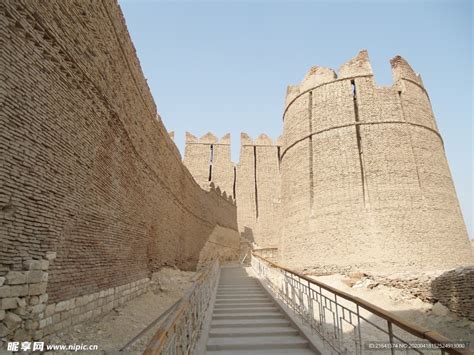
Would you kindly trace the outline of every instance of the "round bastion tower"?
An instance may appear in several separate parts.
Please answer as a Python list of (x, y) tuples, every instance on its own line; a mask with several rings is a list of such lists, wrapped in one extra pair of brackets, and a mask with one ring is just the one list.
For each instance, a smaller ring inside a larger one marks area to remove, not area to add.
[(282, 221), (280, 249), (283, 263), (298, 267), (314, 267), (330, 271), (355, 269), (376, 270), (404, 270), (441, 269), (473, 264), (473, 256), (446, 158), (443, 143), (434, 118), (429, 98), (421, 79), (404, 59), (398, 56), (391, 60), (394, 83), (391, 87), (376, 87), (367, 52), (362, 50), (356, 57), (343, 65), (337, 75), (331, 68), (313, 67), (298, 86), (289, 86), (285, 103), (283, 143), (281, 154)]

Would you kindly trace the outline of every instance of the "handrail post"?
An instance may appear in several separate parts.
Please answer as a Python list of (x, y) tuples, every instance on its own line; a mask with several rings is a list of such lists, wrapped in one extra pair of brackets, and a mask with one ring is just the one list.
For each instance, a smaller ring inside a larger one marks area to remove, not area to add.
[(395, 353), (394, 344), (393, 335), (393, 331), (392, 322), (391, 324), (390, 320), (387, 320), (388, 329), (389, 333), (389, 338), (391, 353), (391, 355), (394, 355)]
[[(437, 333), (416, 325), (404, 320), (385, 310), (366, 301), (324, 283), (281, 266), (255, 253), (251, 252), (252, 266), (257, 274), (273, 289), (280, 289), (271, 277), (263, 277), (267, 269), (279, 274), (278, 280), (284, 278), (281, 287), (281, 298), (288, 308), (304, 319), (308, 316), (304, 303), (304, 296), (301, 291), (308, 283), (308, 306), (311, 310), (308, 317), (310, 326), (335, 352), (340, 354), (353, 348), (356, 354), (363, 354), (363, 341), (386, 341), (388, 336), (392, 355), (396, 353), (395, 344), (403, 344), (410, 346), (411, 338), (403, 338), (404, 336), (394, 334), (393, 327), (394, 325), (422, 341), (434, 344), (444, 344), (451, 341)], [(451, 348), (439, 349), (439, 353), (446, 354), (467, 355), (473, 353), (466, 349), (449, 347)], [(344, 323), (350, 324), (353, 328), (353, 345), (344, 339)], [(371, 334), (365, 330), (376, 330), (379, 334), (384, 333), (385, 339), (375, 338), (362, 338), (363, 334)], [(319, 318), (314, 313), (314, 301), (319, 305)], [(334, 331), (330, 331), (330, 317), (333, 323)], [(332, 313), (331, 317), (325, 313)], [(333, 303), (336, 309), (331, 308)], [(362, 308), (365, 313), (360, 313)], [(342, 311), (342, 318), (339, 316)], [(294, 293), (300, 291), (298, 295)]]

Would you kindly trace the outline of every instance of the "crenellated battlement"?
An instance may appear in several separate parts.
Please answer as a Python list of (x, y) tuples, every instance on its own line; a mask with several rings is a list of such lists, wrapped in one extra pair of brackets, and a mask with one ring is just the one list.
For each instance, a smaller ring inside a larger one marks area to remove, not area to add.
[(237, 219), (241, 232), (252, 230), (256, 242), (262, 245), (275, 245), (277, 232), (274, 220), (279, 203), (275, 202), (280, 200), (280, 147), (282, 143), (282, 137), (278, 137), (276, 141), (263, 132), (254, 139), (248, 134), (243, 131), (240, 136), (240, 156), (238, 164), (234, 164), (230, 159), (231, 139), (231, 134), (226, 134), (219, 140), (210, 132), (199, 138), (186, 131), (186, 146), (184, 158), (184, 162), (198, 184), (203, 188), (239, 206)]
[(219, 138), (214, 134), (212, 132), (208, 132), (201, 137), (199, 138), (189, 132), (186, 131), (185, 136), (185, 143), (188, 144), (194, 144), (213, 145), (217, 144), (222, 145), (230, 145), (231, 141), (231, 137), (230, 133), (225, 134), (221, 139), (217, 139)]
[(261, 133), (255, 140), (250, 137), (247, 133), (242, 132), (241, 135), (241, 146), (279, 146), (281, 145), (281, 141), (280, 136), (274, 143), (273, 139), (266, 134), (265, 133)]
[(236, 204), (234, 198), (230, 195), (228, 195), (226, 191), (222, 191), (220, 187), (215, 184), (214, 182), (210, 182), (208, 186), (208, 191), (218, 197), (221, 198), (227, 202), (232, 203), (230, 204), (234, 205)]
[(407, 80), (412, 81), (421, 86), (424, 87), (422, 82), (421, 75), (416, 73), (405, 59), (398, 55), (390, 60), (392, 71), (392, 76), (395, 83), (403, 79)]
[[(308, 72), (300, 83), (295, 85), (288, 85), (285, 100), (285, 112), (292, 103), (300, 96), (310, 91), (322, 86), (343, 80), (352, 80), (363, 77), (373, 77), (374, 75), (367, 50), (361, 50), (356, 56), (340, 66), (337, 72), (330, 68), (315, 66), (311, 67)], [(407, 80), (419, 85), (424, 91), (424, 88), (421, 76), (414, 71), (405, 59), (398, 55), (390, 60), (393, 80), (392, 88), (399, 92), (398, 84), (402, 80)]]
[[(466, 233), (444, 152), (443, 142), (438, 131), (428, 95), (421, 78), (404, 58), (397, 56), (390, 60), (393, 82), (391, 86), (376, 86), (367, 50), (362, 50), (358, 55), (341, 65), (338, 71), (317, 66), (311, 68), (299, 84), (288, 86), (285, 99), (283, 145), (280, 157), (281, 185), (281, 206), (288, 212), (282, 216), (281, 241), (283, 260), (288, 264), (306, 266), (314, 262), (309, 255), (326, 255), (326, 261), (341, 266), (363, 265), (367, 268), (374, 267), (366, 263), (368, 254), (374, 266), (382, 268), (389, 262), (400, 267), (455, 266), (458, 261), (447, 254), (441, 261), (435, 250), (448, 250), (452, 246), (466, 245)], [(438, 247), (420, 249), (424, 236), (436, 236), (430, 239)], [(468, 253), (464, 253), (464, 263), (468, 258)], [(335, 251), (328, 257), (327, 250)]]

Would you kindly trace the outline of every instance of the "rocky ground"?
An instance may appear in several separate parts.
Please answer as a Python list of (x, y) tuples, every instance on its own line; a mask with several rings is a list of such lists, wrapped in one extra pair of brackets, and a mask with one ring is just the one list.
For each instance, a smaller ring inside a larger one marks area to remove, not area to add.
[(405, 320), (437, 332), (453, 340), (469, 341), (471, 344), (471, 349), (474, 349), (474, 323), (465, 318), (462, 318), (451, 312), (440, 303), (431, 304), (423, 301), (419, 298), (414, 296), (410, 290), (406, 289), (400, 289), (379, 284), (364, 275), (354, 275), (351, 277), (335, 274), (336, 275), (318, 276), (313, 276), (313, 278), (320, 281), (365, 300), (391, 312)]
[[(99, 351), (88, 351), (87, 354), (116, 354), (130, 340), (178, 300), (191, 285), (194, 272), (186, 272), (171, 268), (164, 268), (153, 276), (150, 288), (147, 292), (122, 306), (113, 310), (101, 318), (83, 323), (56, 334), (46, 341), (47, 344), (97, 344)], [(141, 354), (156, 331), (156, 326), (148, 331), (133, 345), (124, 350), (123, 354)]]

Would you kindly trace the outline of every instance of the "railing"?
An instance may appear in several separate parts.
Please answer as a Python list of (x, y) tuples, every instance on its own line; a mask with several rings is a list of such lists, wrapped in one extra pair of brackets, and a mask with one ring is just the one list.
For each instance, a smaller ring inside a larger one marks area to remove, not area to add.
[(191, 288), (182, 298), (175, 308), (161, 325), (143, 353), (148, 355), (155, 354), (178, 355), (191, 354), (196, 345), (205, 315), (218, 280), (219, 270), (219, 261), (215, 260), (200, 272), (197, 277)]
[(406, 321), (366, 301), (278, 265), (257, 255), (252, 252), (251, 261), (252, 267), (261, 279), (272, 289), (274, 294), (323, 340), (331, 354), (380, 354), (384, 353), (395, 354), (401, 350), (406, 354), (474, 354), (467, 349), (468, 344), (461, 342), (453, 342), (436, 332), (428, 330)]
[(261, 257), (261, 258), (266, 259), (274, 260), (275, 259), (278, 257), (278, 248), (274, 247), (271, 247), (267, 248), (263, 248), (253, 249), (254, 254)]

